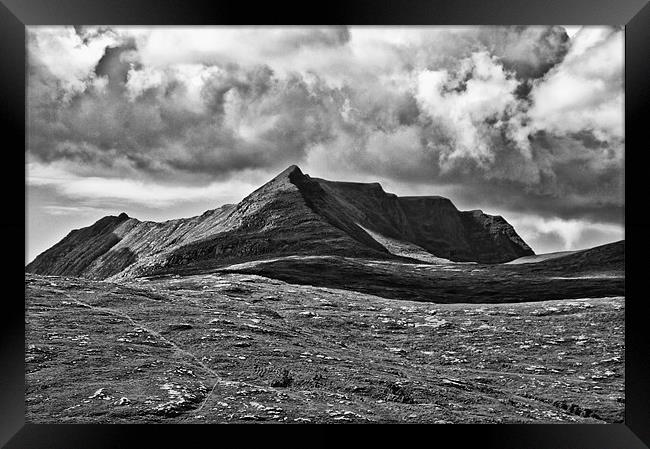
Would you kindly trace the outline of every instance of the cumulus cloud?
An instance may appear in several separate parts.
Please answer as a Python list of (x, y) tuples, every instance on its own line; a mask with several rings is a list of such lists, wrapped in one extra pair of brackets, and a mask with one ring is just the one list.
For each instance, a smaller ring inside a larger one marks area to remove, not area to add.
[(533, 105), (529, 112), (534, 128), (562, 134), (590, 131), (599, 140), (622, 139), (624, 130), (623, 85), (624, 44), (622, 31), (585, 27), (575, 35), (573, 44), (563, 62), (550, 71), (544, 78), (536, 82), (531, 94)]
[[(489, 52), (499, 58), (506, 69), (514, 71), (518, 78), (523, 81), (539, 78), (552, 68), (563, 60), (571, 44), (566, 29), (560, 26), (546, 27), (535, 27), (514, 26), (503, 29), (494, 27), (483, 27), (480, 40)], [(525, 88), (526, 83), (519, 88)]]
[[(220, 194), (218, 189), (243, 178), (252, 185), (293, 163), (318, 176), (380, 181), (397, 186), (402, 194), (429, 189), (429, 193), (448, 192), (456, 202), (474, 207), (484, 205), (559, 221), (568, 230), (572, 219), (590, 223), (620, 223), (623, 204), (623, 30), (604, 26), (579, 28), (517, 27), (151, 27), (34, 27), (28, 29), (28, 142), (31, 167), (41, 170), (27, 175), (33, 186), (51, 184), (64, 198), (107, 198), (103, 191), (112, 191), (113, 201), (155, 203), (154, 190), (163, 205), (195, 192), (197, 200)], [(54, 167), (67, 183), (48, 181), (41, 171)], [(559, 236), (563, 242), (579, 242), (566, 233)]]
[(70, 27), (58, 27), (54, 28), (42, 27), (33, 27), (29, 34), (29, 45), (28, 50), (29, 65), (32, 70), (29, 79), (33, 80), (53, 82), (49, 87), (67, 94), (83, 91), (87, 81), (104, 52), (106, 47), (116, 43), (115, 33), (102, 34), (86, 42)]
[(517, 103), (514, 93), (518, 83), (504, 71), (503, 66), (499, 64), (486, 52), (475, 53), (470, 57), (461, 61), (461, 69), (454, 75), (445, 70), (424, 71), (419, 74), (417, 88), (415, 95), (422, 109), (443, 131), (448, 139), (440, 153), (440, 163), (443, 170), (447, 169), (454, 159), (461, 158), (473, 159), (482, 167), (494, 161), (494, 154), (489, 136), (493, 129), (498, 127), (500, 122)]

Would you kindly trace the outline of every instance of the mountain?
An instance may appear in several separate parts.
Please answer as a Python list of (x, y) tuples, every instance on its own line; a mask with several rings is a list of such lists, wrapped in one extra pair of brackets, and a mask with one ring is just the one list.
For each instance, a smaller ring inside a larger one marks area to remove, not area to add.
[(104, 217), (89, 227), (73, 231), (58, 243), (40, 255), (26, 267), (26, 271), (37, 274), (75, 276), (97, 279), (112, 277), (134, 277), (159, 273), (211, 268), (247, 261), (294, 255), (338, 256), (370, 259), (433, 260), (445, 259), (460, 262), (499, 263), (535, 254), (503, 217), (488, 215), (479, 210), (459, 211), (449, 199), (437, 196), (401, 197), (385, 192), (379, 183), (333, 182), (304, 175), (297, 166), (291, 166), (235, 205), (225, 205), (196, 217), (161, 222), (140, 221), (125, 214)]

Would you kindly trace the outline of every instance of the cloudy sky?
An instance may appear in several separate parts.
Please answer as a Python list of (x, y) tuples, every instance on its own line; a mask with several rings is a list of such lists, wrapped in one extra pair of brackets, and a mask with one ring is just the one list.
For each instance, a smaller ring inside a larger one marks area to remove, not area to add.
[(623, 90), (624, 44), (622, 27), (548, 27), (248, 27), (29, 27), (28, 42), (27, 262), (66, 235), (71, 229), (87, 226), (103, 216), (123, 212), (143, 220), (161, 220), (196, 215), (220, 205), (235, 202), (291, 164), (298, 164), (306, 174), (335, 180), (379, 181), (385, 190), (400, 195), (436, 194), (449, 197), (461, 209), (479, 208), (505, 217), (537, 253), (584, 248), (623, 238), (624, 94)]

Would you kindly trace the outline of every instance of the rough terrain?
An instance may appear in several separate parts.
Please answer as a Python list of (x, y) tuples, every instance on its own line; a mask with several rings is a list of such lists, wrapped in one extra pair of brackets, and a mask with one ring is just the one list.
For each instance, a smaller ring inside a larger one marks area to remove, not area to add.
[(26, 420), (33, 422), (69, 423), (110, 422), (278, 422), (291, 423), (344, 422), (508, 423), (523, 422), (621, 422), (624, 408), (624, 299), (620, 296), (506, 304), (439, 304), (389, 299), (348, 290), (292, 284), (249, 274), (218, 273), (189, 276), (167, 276), (111, 283), (69, 277), (26, 275)]

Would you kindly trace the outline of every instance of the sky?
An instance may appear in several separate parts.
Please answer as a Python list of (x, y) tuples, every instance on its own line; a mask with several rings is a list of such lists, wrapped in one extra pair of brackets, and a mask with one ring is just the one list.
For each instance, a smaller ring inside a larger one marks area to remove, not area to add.
[(402, 195), (441, 195), (450, 198), (460, 210), (478, 209), (505, 217), (536, 253), (582, 249), (624, 238), (624, 44), (622, 27), (541, 26), (465, 27), (64, 27), (28, 27), (26, 196), (27, 212), (26, 263), (75, 229), (88, 226), (103, 216), (124, 212), (141, 220), (165, 220), (196, 215), (226, 203), (235, 203), (293, 163), (313, 177), (345, 181), (380, 182), (386, 191)]

